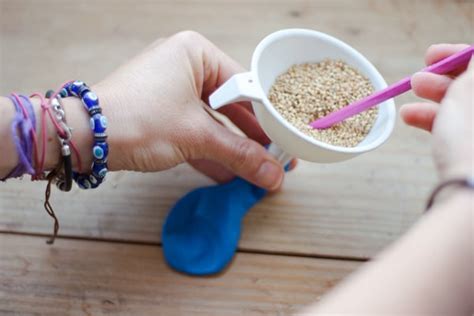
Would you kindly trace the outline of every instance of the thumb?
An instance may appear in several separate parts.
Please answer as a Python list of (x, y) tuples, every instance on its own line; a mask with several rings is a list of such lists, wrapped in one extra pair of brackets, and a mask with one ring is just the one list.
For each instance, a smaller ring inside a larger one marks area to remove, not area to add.
[(223, 165), (237, 175), (256, 185), (271, 191), (277, 190), (281, 185), (283, 179), (284, 173), (282, 166), (275, 158), (268, 153), (262, 145), (253, 140), (237, 135), (218, 123), (213, 122), (212, 127), (209, 126), (209, 132), (205, 148), (202, 152), (203, 158), (217, 162)]

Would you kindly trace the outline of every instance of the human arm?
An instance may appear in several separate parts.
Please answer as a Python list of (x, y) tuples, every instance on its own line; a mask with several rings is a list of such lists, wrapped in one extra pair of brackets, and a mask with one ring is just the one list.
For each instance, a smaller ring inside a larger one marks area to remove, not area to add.
[[(474, 278), (474, 243), (473, 239), (474, 223), (474, 203), (472, 190), (456, 188), (448, 188), (443, 199), (439, 199), (432, 209), (426, 214), (401, 238), (354, 274), (345, 280), (332, 291), (318, 304), (305, 311), (305, 315), (335, 315), (339, 314), (362, 315), (471, 315), (474, 311)], [(471, 64), (470, 70), (461, 69), (450, 76), (419, 74), (413, 78), (412, 83), (415, 93), (434, 102), (441, 102), (441, 106), (435, 103), (414, 103), (403, 106), (401, 110), (402, 117), (408, 124), (433, 132), (433, 154), (441, 181), (457, 177), (472, 177), (474, 173), (473, 123), (474, 93), (474, 68)], [(427, 56), (428, 65), (465, 47), (464, 46), (438, 45), (428, 49)], [(462, 72), (458, 79), (453, 78)]]
[[(99, 97), (102, 108), (109, 121), (108, 138), (110, 149), (108, 164), (110, 170), (158, 171), (170, 168), (186, 161), (196, 168), (220, 182), (227, 181), (237, 175), (269, 190), (275, 190), (280, 186), (283, 176), (282, 166), (262, 147), (270, 141), (259, 126), (248, 103), (231, 105), (221, 111), (249, 137), (237, 136), (215, 120), (208, 112), (207, 97), (218, 86), (234, 74), (243, 70), (239, 65), (202, 36), (194, 32), (188, 31), (155, 42), (143, 52), (121, 67), (107, 78), (90, 87)], [(82, 109), (79, 99), (67, 98), (63, 100), (68, 122), (73, 128), (73, 139), (77, 144), (87, 167), (91, 158), (92, 135), (88, 127), (87, 113)], [(0, 102), (5, 115), (0, 122), (0, 136), (7, 141), (1, 146), (0, 174), (4, 175), (16, 164), (15, 153), (8, 126), (13, 116), (13, 106), (7, 98), (1, 98)], [(59, 156), (59, 150), (53, 129), (48, 128), (48, 136), (47, 157), (52, 157), (46, 167), (53, 168)], [(40, 104), (33, 99), (38, 118)]]

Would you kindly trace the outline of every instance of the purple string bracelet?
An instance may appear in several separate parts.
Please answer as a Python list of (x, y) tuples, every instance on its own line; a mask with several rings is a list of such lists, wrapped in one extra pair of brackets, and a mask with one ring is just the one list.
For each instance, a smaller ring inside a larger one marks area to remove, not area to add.
[[(4, 181), (10, 178), (14, 178), (19, 177), (26, 173), (32, 175), (36, 174), (32, 163), (33, 149), (33, 141), (30, 133), (36, 129), (36, 121), (33, 106), (27, 96), (12, 94), (8, 97), (12, 102), (15, 108), (15, 116), (11, 125), (11, 129), (12, 139), (15, 145), (19, 159), (18, 164), (3, 178), (0, 181)], [(23, 107), (28, 114), (27, 118), (23, 112)]]

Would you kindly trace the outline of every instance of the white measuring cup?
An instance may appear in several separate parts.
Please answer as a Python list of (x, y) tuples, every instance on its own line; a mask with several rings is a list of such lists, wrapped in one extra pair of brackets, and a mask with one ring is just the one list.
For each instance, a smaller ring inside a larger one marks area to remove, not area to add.
[(269, 150), (281, 163), (286, 164), (292, 156), (308, 161), (329, 163), (346, 160), (379, 147), (386, 141), (393, 131), (396, 117), (395, 106), (393, 100), (389, 100), (379, 105), (378, 115), (374, 125), (363, 141), (355, 147), (351, 148), (333, 145), (319, 141), (303, 133), (283, 118), (270, 102), (267, 96), (269, 91), (277, 76), (284, 73), (291, 65), (312, 62), (318, 62), (326, 58), (342, 60), (355, 68), (370, 80), (376, 91), (384, 88), (388, 85), (375, 67), (361, 54), (347, 44), (329, 35), (315, 31), (303, 29), (284, 29), (271, 34), (264, 38), (258, 45), (253, 53), (250, 71), (233, 76), (212, 94), (209, 99), (210, 107), (217, 109), (227, 104), (243, 101), (252, 101), (253, 110), (259, 123), (272, 142)]

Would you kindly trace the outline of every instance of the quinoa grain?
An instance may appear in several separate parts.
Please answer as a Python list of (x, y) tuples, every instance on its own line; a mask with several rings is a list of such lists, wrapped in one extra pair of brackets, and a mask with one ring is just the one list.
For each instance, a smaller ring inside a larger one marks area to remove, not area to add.
[(327, 129), (320, 130), (311, 128), (309, 123), (368, 95), (372, 93), (374, 89), (369, 80), (355, 69), (344, 62), (339, 60), (327, 59), (317, 63), (309, 63), (294, 65), (278, 77), (269, 92), (269, 100), (280, 114), (288, 121), (304, 133), (326, 143), (346, 147), (355, 147), (366, 137), (374, 123), (377, 116), (378, 108), (374, 107)]

